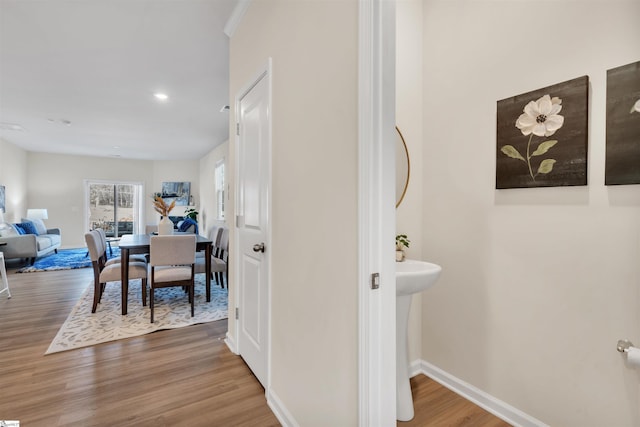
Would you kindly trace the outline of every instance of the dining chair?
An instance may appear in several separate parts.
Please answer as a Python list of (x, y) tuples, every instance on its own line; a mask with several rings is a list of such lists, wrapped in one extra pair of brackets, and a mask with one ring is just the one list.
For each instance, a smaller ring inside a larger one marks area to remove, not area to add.
[(228, 267), (229, 245), (229, 228), (224, 227), (221, 233), (217, 256), (213, 257), (212, 262), (211, 269), (216, 275), (216, 279), (222, 288), (224, 288), (224, 282), (225, 278), (228, 286)]
[[(210, 230), (208, 234), (208, 238), (212, 241), (212, 254), (214, 257), (217, 253), (217, 250), (219, 243), (221, 233), (223, 226), (214, 225)], [(204, 250), (200, 251), (196, 253), (196, 258), (204, 258), (205, 254)], [(198, 271), (195, 272), (198, 273)], [(205, 271), (200, 271), (203, 272)]]
[[(227, 260), (228, 262), (228, 251), (229, 229), (225, 227), (218, 227), (216, 231), (212, 230), (210, 238), (214, 243), (211, 259), (211, 272), (218, 284), (224, 289), (223, 275), (227, 277), (227, 288), (228, 286), (228, 276), (226, 276), (228, 271)], [(206, 271), (205, 257), (196, 257), (195, 272), (198, 273), (205, 273)], [(212, 236), (215, 231), (217, 236)]]
[[(85, 240), (91, 258), (94, 275), (94, 296), (92, 309), (92, 313), (96, 312), (98, 304), (101, 300), (105, 287), (108, 282), (121, 282), (121, 266), (119, 263), (105, 264), (106, 254), (106, 246), (102, 244), (101, 234), (97, 229), (85, 234)], [(142, 298), (143, 306), (146, 306), (147, 264), (142, 262), (129, 262), (129, 279), (141, 279), (142, 285)]]
[(186, 287), (191, 305), (191, 317), (194, 317), (194, 271), (196, 244), (196, 234), (186, 234), (184, 235), (165, 235), (151, 236), (150, 241), (150, 321), (154, 324), (154, 292), (156, 288), (173, 287), (179, 286)]
[[(114, 258), (108, 259), (106, 253), (107, 242), (106, 233), (103, 228), (95, 228), (99, 233), (103, 247), (105, 247), (104, 257), (105, 265), (108, 265), (120, 263), (121, 261), (120, 257), (116, 257)], [(135, 254), (130, 256), (130, 262), (142, 262), (146, 263), (148, 258), (143, 254)]]

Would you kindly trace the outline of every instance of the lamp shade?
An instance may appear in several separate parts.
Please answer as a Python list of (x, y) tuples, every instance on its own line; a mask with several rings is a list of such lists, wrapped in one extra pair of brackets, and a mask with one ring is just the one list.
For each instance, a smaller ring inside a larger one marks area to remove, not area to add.
[(48, 214), (47, 209), (37, 208), (39, 209), (28, 209), (27, 212), (27, 219), (42, 219), (40, 220), (48, 219)]

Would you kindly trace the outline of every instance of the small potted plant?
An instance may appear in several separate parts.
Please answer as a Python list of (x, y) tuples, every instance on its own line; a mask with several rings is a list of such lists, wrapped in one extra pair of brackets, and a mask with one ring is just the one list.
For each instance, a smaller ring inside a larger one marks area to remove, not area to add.
[(185, 210), (184, 215), (185, 218), (189, 218), (196, 222), (197, 222), (197, 217), (199, 213), (195, 208), (189, 208)]
[(400, 235), (396, 235), (396, 261), (399, 262), (404, 261), (405, 255), (404, 249), (409, 248), (410, 244), (410, 240), (408, 239), (407, 235), (403, 234), (398, 234)]

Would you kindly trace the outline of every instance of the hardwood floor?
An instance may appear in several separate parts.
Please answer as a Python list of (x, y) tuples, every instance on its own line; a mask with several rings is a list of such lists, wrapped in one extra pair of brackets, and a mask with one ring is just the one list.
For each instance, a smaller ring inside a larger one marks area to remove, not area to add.
[[(266, 403), (264, 390), (241, 359), (229, 351), (223, 341), (227, 328), (227, 320), (173, 330), (161, 331), (143, 336), (45, 356), (49, 344), (75, 304), (92, 279), (91, 268), (53, 272), (15, 274), (15, 269), (8, 270), (12, 299), (0, 293), (0, 419), (21, 421), (21, 426), (189, 426), (280, 426)], [(419, 376), (411, 380), (417, 416), (410, 422), (399, 422), (397, 426), (507, 426), (507, 424), (424, 376)]]
[(280, 426), (266, 403), (263, 389), (240, 357), (230, 352), (223, 341), (227, 328), (227, 320), (173, 330), (161, 331), (143, 336), (45, 356), (44, 352), (91, 279), (91, 268), (53, 272), (16, 274), (8, 271), (12, 299), (7, 299), (5, 294), (0, 295), (0, 419), (17, 420), (24, 426)]
[(507, 427), (511, 425), (449, 390), (425, 375), (418, 375), (410, 380), (414, 402), (415, 417), (410, 422), (397, 422), (397, 427), (464, 427)]

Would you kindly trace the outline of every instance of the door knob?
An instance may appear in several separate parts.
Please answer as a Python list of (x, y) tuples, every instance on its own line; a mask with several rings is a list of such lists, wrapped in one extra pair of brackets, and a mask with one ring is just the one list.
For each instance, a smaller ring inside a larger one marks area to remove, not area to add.
[(260, 252), (264, 253), (265, 251), (265, 247), (264, 243), (258, 243), (260, 244), (255, 244), (253, 247), (253, 251), (256, 252)]

